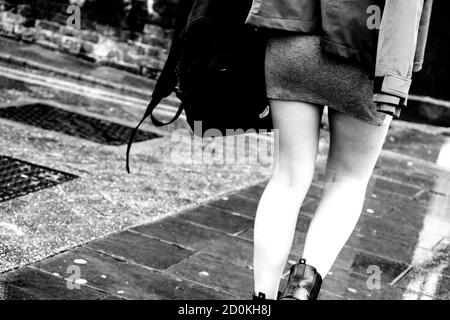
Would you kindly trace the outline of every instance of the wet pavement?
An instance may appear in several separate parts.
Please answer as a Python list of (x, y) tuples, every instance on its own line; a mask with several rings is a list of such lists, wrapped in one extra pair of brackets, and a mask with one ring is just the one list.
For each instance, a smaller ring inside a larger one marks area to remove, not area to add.
[[(173, 131), (185, 126), (180, 123), (160, 131), (147, 124), (142, 129), (152, 136), (135, 144), (132, 153), (132, 175), (126, 175), (124, 163), (125, 142), (107, 143), (108, 133), (101, 139), (89, 139), (89, 134), (95, 135), (98, 121), (109, 122), (125, 130), (135, 124), (143, 110), (83, 94), (63, 92), (52, 88), (0, 77), (0, 161), (8, 159), (16, 171), (0, 168), (0, 182), (11, 179), (10, 171), (16, 172), (23, 183), (34, 183), (36, 188), (15, 197), (0, 199), (0, 299), (249, 299), (253, 290), (252, 275), (253, 225), (256, 207), (268, 176), (269, 168), (250, 165), (190, 164), (170, 157), (175, 146), (189, 145), (189, 141), (174, 140)], [(368, 188), (362, 218), (324, 283), (320, 299), (450, 299), (450, 129), (394, 122)], [(305, 233), (323, 189), (324, 160), (328, 147), (328, 132), (324, 129), (321, 134), (320, 153), (314, 181), (300, 213), (295, 240), (289, 260), (292, 264), (301, 256)], [(49, 119), (45, 127), (25, 119), (36, 117), (36, 105), (62, 110), (63, 117), (70, 118), (73, 122), (61, 131), (54, 124), (62, 120)], [(23, 114), (18, 118), (7, 111), (18, 107), (30, 114), (23, 119)], [(66, 174), (69, 178), (60, 181), (54, 177)], [(50, 183), (39, 188), (40, 178)]]

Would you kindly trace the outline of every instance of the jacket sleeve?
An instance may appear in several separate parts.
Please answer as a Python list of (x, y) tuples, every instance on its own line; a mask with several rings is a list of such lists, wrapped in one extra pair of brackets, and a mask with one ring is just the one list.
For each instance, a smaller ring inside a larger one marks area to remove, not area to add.
[(381, 23), (378, 41), (374, 87), (374, 97), (373, 101), (377, 104), (377, 110), (394, 116), (399, 118), (402, 107), (406, 107), (410, 88), (418, 37), (419, 28), (423, 9), (424, 0), (386, 0), (386, 2)]

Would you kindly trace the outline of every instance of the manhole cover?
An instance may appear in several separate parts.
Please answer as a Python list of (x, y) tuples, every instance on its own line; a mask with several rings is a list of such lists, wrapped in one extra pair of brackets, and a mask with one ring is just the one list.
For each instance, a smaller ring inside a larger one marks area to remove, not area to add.
[(5, 156), (0, 156), (0, 202), (2, 202), (28, 194), (42, 189), (51, 187), (78, 178), (77, 176), (47, 168)]
[[(0, 108), (0, 117), (49, 130), (59, 132), (98, 143), (108, 145), (122, 145), (127, 143), (131, 133), (132, 128), (104, 120), (72, 112), (59, 108), (44, 104), (32, 104), (24, 106), (14, 107)], [(159, 135), (150, 132), (140, 131), (135, 141), (145, 141), (160, 137)]]

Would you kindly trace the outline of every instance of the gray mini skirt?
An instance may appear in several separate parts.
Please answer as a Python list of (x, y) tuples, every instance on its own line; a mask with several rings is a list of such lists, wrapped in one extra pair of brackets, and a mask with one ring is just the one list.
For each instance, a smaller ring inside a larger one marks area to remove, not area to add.
[(267, 95), (270, 99), (305, 102), (317, 104), (334, 109), (373, 125), (381, 126), (390, 122), (390, 116), (376, 111), (376, 106), (373, 102), (373, 83), (367, 70), (357, 64), (329, 54), (323, 51), (320, 45), (320, 37), (315, 35), (307, 35), (288, 33), (281, 33), (275, 32), (269, 38), (266, 50), (265, 68), (267, 91)]

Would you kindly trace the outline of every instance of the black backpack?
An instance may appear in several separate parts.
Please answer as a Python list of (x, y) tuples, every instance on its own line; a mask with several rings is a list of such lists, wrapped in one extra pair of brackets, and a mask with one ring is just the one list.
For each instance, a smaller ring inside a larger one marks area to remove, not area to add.
[[(141, 124), (149, 115), (155, 126), (164, 126), (173, 123), (185, 111), (187, 121), (195, 135), (204, 136), (230, 135), (262, 130), (272, 130), (272, 124), (266, 94), (264, 71), (265, 47), (265, 37), (263, 31), (244, 23), (251, 7), (252, 0), (180, 0), (171, 47), (168, 58), (155, 86), (150, 103), (142, 119), (131, 135), (127, 150), (127, 169), (129, 173), (129, 151)], [(173, 91), (182, 102), (173, 119), (165, 124), (154, 117), (153, 112), (162, 99), (169, 96)]]

